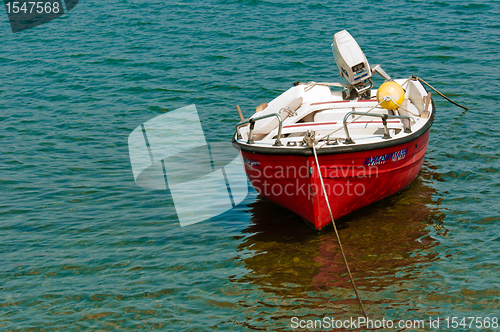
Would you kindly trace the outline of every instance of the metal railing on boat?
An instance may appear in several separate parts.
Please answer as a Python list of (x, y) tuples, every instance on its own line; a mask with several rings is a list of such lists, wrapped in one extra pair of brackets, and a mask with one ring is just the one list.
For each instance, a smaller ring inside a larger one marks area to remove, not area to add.
[(345, 144), (353, 144), (355, 143), (350, 136), (347, 126), (347, 121), (349, 116), (359, 115), (362, 116), (366, 116), (377, 117), (381, 118), (384, 126), (384, 132), (383, 139), (387, 139), (391, 138), (388, 130), (387, 123), (387, 119), (393, 118), (398, 119), (407, 120), (407, 122), (403, 121), (404, 129), (404, 133), (411, 133), (410, 122), (410, 116), (401, 116), (385, 114), (368, 113), (355, 111), (351, 111), (346, 114), (343, 120), (343, 125), (346, 136)]
[(281, 116), (277, 113), (272, 113), (270, 114), (264, 115), (259, 117), (251, 118), (242, 122), (238, 123), (236, 126), (237, 137), (238, 139), (242, 139), (242, 137), (239, 131), (239, 128), (245, 125), (250, 124), (250, 128), (249, 130), (247, 144), (254, 144), (254, 141), (252, 136), (252, 132), (254, 129), (255, 123), (256, 121), (271, 117), (276, 116), (279, 122), (277, 138), (276, 139), (274, 146), (283, 146), (283, 145), (280, 140), (283, 125), (282, 122), (283, 122)]
[[(387, 139), (391, 138), (387, 125), (387, 119), (395, 119), (408, 120), (403, 122), (404, 128), (404, 133), (411, 133), (410, 121), (411, 121), (409, 116), (403, 116), (384, 114), (368, 113), (364, 112), (352, 111), (346, 114), (343, 120), (343, 125), (346, 136), (345, 144), (353, 144), (355, 143), (350, 136), (347, 126), (348, 125), (347, 121), (349, 117), (354, 115), (365, 116), (377, 117), (381, 118), (384, 126), (384, 132), (383, 139)], [(256, 121), (264, 119), (271, 117), (276, 117), (279, 123), (278, 127), (278, 131), (274, 145), (275, 146), (284, 146), (281, 142), (281, 137), (283, 126), (283, 121), (281, 117), (278, 113), (273, 113), (254, 118), (249, 119), (241, 122), (236, 125), (236, 131), (238, 139), (242, 139), (240, 131), (239, 132), (240, 127), (250, 124), (250, 126), (248, 135), (247, 144), (254, 144), (253, 135), (254, 126)]]

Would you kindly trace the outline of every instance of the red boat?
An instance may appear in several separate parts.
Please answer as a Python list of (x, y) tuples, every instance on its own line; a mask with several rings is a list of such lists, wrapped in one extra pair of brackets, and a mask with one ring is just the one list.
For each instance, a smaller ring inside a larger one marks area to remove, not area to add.
[[(246, 173), (252, 185), (261, 196), (294, 212), (319, 229), (336, 219), (367, 205), (403, 190), (417, 177), (423, 162), (428, 145), (430, 129), (434, 119), (435, 109), (431, 96), (417, 78), (393, 79), (377, 65), (370, 67), (366, 58), (356, 42), (348, 32), (344, 30), (334, 35), (333, 51), (340, 75), (347, 79), (348, 84), (310, 82), (305, 84), (297, 82), (288, 90), (267, 104), (260, 105), (249, 119), (241, 121), (236, 127), (233, 143), (241, 152)], [(380, 74), (386, 81), (374, 90), (371, 78), (374, 73)], [(337, 91), (332, 91), (331, 87), (344, 87)]]

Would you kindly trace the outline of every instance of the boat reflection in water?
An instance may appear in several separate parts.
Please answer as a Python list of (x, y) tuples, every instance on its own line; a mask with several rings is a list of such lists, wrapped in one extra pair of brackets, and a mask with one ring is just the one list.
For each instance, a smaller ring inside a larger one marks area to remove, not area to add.
[[(390, 295), (394, 298), (403, 297), (405, 292), (421, 292), (420, 287), (431, 274), (419, 270), (438, 259), (438, 254), (433, 248), (439, 243), (428, 234), (434, 232), (431, 226), (442, 230), (441, 221), (445, 214), (439, 211), (433, 198), (435, 190), (427, 184), (433, 175), (428, 161), (426, 162), (418, 178), (403, 192), (373, 204), (336, 221), (345, 252), (358, 288), (362, 294), (366, 304), (390, 304)], [(233, 279), (234, 282), (252, 283), (258, 285), (259, 289), (273, 297), (302, 299), (314, 297), (323, 297), (318, 303), (334, 302), (348, 304), (354, 311), (357, 304), (332, 226), (327, 227), (319, 234), (297, 216), (287, 210), (265, 200), (260, 199), (251, 205), (252, 225), (244, 231), (249, 234), (240, 247), (242, 252), (248, 252), (243, 260), (248, 272), (240, 278)]]

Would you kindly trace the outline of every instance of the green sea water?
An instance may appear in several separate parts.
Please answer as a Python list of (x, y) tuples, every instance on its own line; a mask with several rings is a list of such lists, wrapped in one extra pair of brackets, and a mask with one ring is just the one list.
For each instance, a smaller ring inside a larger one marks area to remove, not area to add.
[(427, 326), (411, 330), (431, 330), (428, 317), (440, 318), (440, 330), (480, 330), (476, 324), (446, 329), (445, 317), (500, 317), (500, 176), (499, 172), (500, 2), (398, 0), (392, 3), (375, 1), (327, 2), (303, 1), (81, 1), (70, 13), (43, 25), (13, 35), (5, 13), (0, 23), (0, 331), (113, 330), (205, 331), (210, 330), (293, 330), (292, 319), (348, 318), (362, 316), (331, 227), (317, 234), (298, 217), (260, 198), (252, 188), (244, 202), (223, 214), (192, 226), (180, 227), (169, 190), (144, 190), (135, 184), (128, 153), (128, 135), (137, 127), (156, 116), (195, 103), (209, 142), (230, 141), (238, 116), (234, 105), (240, 105), (247, 118), (258, 104), (270, 101), (298, 80), (324, 82), (341, 81), (330, 48), (334, 32), (346, 29), (357, 39), (371, 64), (379, 64), (394, 77), (419, 76), (456, 101), (471, 108), (467, 113), (435, 95), (437, 112), (423, 169), (415, 182), (404, 191), (338, 220), (340, 235), (367, 313), (374, 320), (425, 320)]

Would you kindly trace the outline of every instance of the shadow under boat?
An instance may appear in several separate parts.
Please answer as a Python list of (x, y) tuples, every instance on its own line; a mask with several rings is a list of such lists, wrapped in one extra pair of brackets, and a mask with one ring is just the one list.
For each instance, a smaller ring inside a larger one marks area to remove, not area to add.
[[(438, 207), (432, 196), (437, 192), (428, 184), (435, 175), (432, 171), (433, 166), (426, 161), (417, 179), (403, 191), (359, 210), (336, 221), (342, 243), (357, 286), (361, 289), (377, 291), (390, 286), (399, 278), (396, 271), (415, 268), (438, 259), (438, 253), (431, 249), (439, 243), (430, 234), (432, 224), (439, 228), (445, 215)], [(259, 197), (257, 201), (251, 204), (251, 225), (242, 232), (249, 234), (240, 246), (240, 250), (250, 252), (243, 260), (248, 271), (239, 281), (257, 284), (262, 288), (274, 292), (302, 292), (334, 287), (351, 288), (332, 225), (326, 227), (319, 233), (307, 225), (301, 218), (289, 211)]]

